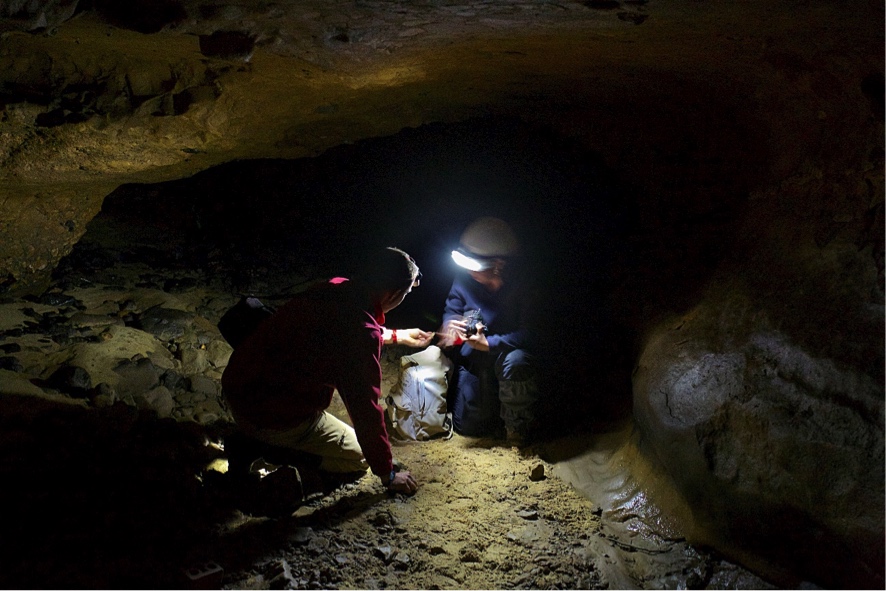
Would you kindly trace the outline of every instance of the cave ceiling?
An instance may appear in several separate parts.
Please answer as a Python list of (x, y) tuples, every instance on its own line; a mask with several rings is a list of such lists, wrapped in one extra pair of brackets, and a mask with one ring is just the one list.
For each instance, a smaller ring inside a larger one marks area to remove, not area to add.
[[(332, 147), (435, 122), (454, 122), (480, 116), (515, 117), (573, 138), (602, 155), (612, 169), (665, 198), (690, 201), (702, 167), (713, 167), (723, 181), (704, 198), (717, 199), (717, 190), (751, 191), (796, 173), (809, 159), (831, 149), (828, 168), (844, 171), (870, 161), (868, 129), (882, 81), (882, 3), (845, 4), (825, 1), (717, 2), (639, 0), (566, 2), (527, 1), (395, 2), (344, 1), (240, 2), (172, 0), (120, 4), (102, 0), (0, 3), (0, 232), (0, 284), (5, 291), (33, 289), (81, 236), (109, 193), (125, 183), (153, 183), (182, 178), (231, 160), (312, 157)], [(839, 145), (835, 128), (856, 140)]]

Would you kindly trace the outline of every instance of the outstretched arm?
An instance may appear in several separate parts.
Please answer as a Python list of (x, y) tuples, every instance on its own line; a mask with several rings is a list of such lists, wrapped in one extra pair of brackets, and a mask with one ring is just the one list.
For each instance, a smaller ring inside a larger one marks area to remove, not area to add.
[(383, 328), (383, 344), (400, 344), (415, 348), (423, 348), (429, 345), (435, 334), (434, 332), (424, 331), (418, 328), (402, 329), (391, 329)]
[(408, 472), (394, 472), (393, 459), (384, 420), (384, 411), (379, 403), (381, 392), (381, 376), (379, 331), (370, 329), (366, 331), (361, 330), (350, 339), (349, 354), (341, 356), (339, 377), (336, 382), (336, 387), (346, 407), (363, 453), (372, 471), (389, 490), (413, 494), (417, 489), (415, 478)]

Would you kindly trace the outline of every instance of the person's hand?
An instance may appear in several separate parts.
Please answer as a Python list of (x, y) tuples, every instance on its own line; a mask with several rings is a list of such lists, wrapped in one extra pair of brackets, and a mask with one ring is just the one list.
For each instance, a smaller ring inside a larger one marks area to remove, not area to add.
[(465, 321), (454, 319), (450, 319), (442, 326), (438, 334), (440, 338), (438, 342), (439, 346), (444, 348), (462, 344), (465, 340), (465, 332), (467, 325)]
[(471, 348), (481, 351), (489, 351), (490, 349), (485, 332), (485, 326), (479, 323), (478, 324), (476, 333), (464, 339)]
[(389, 482), (387, 487), (389, 491), (397, 492), (401, 492), (412, 495), (416, 492), (418, 487), (417, 482), (412, 476), (410, 472), (402, 471), (400, 472), (396, 472), (393, 479)]
[(427, 347), (435, 335), (435, 332), (425, 331), (416, 328), (412, 328), (408, 329), (397, 329), (397, 340), (398, 344), (406, 345), (410, 347), (419, 348)]

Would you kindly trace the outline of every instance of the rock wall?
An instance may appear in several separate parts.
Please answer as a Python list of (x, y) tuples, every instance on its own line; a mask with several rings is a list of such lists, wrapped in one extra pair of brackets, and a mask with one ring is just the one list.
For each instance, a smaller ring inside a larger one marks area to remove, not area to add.
[[(828, 3), (812, 3), (799, 18), (792, 3), (708, 8), (691, 1), (664, 4), (589, 2), (487, 2), (450, 6), (431, 2), (388, 5), (306, 1), (283, 7), (172, 0), (160, 4), (138, 3), (138, 10), (122, 10), (109, 3), (43, 2), (10, 5), (0, 16), (0, 180), (5, 206), (0, 212), (0, 286), (9, 293), (36, 292), (55, 263), (66, 254), (113, 187), (132, 182), (157, 182), (186, 177), (220, 163), (245, 158), (292, 158), (315, 155), (331, 147), (431, 122), (464, 120), (479, 115), (517, 116), (556, 129), (604, 155), (613, 168), (653, 193), (650, 200), (669, 204), (672, 215), (709, 215), (712, 203), (735, 203), (736, 195), (767, 182), (778, 184), (804, 162), (805, 144), (845, 130), (835, 112), (863, 97), (878, 109), (882, 100), (882, 31), (870, 24), (882, 20), (882, 5), (870, 2), (850, 12)], [(811, 158), (831, 161), (838, 154), (821, 151)], [(237, 51), (237, 40), (251, 42), (250, 51)]]
[[(884, 585), (884, 437), (883, 276), (882, 253), (865, 220), (881, 218), (882, 200), (862, 188), (883, 181), (847, 173), (842, 184), (825, 182), (820, 171), (788, 181), (752, 204), (735, 246), (695, 305), (648, 331), (634, 378), (634, 410), (648, 453), (663, 467), (692, 514), (687, 525), (691, 538), (718, 548), (792, 586), (808, 580), (829, 587), (875, 588)], [(815, 214), (781, 205), (795, 199), (798, 189)], [(855, 189), (853, 208), (833, 195), (848, 195)]]

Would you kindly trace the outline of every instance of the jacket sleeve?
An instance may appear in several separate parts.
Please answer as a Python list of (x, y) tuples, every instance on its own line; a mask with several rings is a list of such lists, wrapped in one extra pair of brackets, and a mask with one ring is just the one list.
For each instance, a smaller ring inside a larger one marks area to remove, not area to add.
[(535, 346), (534, 340), (535, 330), (532, 320), (537, 312), (538, 297), (533, 290), (519, 290), (505, 305), (511, 307), (515, 317), (512, 324), (513, 329), (501, 334), (487, 334), (487, 342), (491, 350), (496, 352), (531, 348)]
[(454, 318), (462, 318), (466, 309), (466, 297), (461, 286), (459, 285), (458, 280), (454, 280), (446, 299), (444, 308), (443, 319), (443, 324)]
[(380, 360), (382, 339), (380, 329), (365, 324), (359, 331), (341, 343), (342, 362), (338, 372), (336, 387), (347, 409), (354, 426), (357, 438), (368, 464), (375, 475), (386, 478), (393, 468), (391, 448), (384, 420), (384, 412), (379, 403), (381, 392), (381, 369)]

